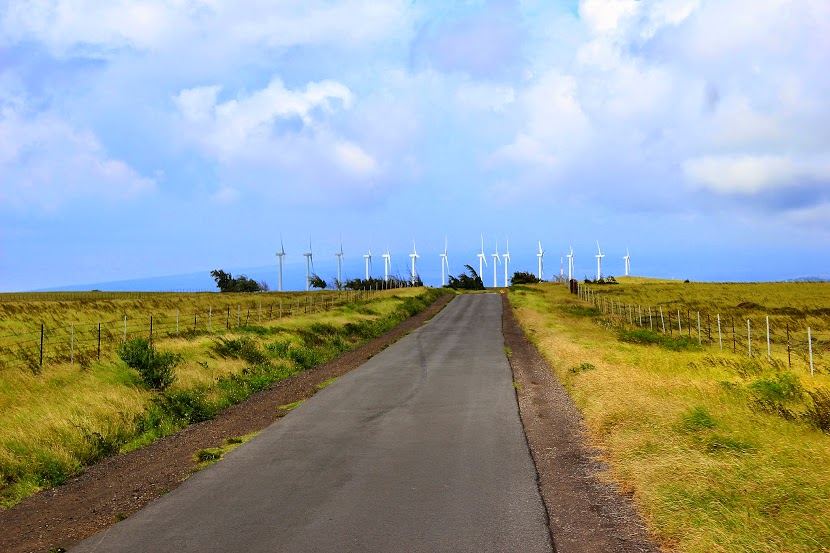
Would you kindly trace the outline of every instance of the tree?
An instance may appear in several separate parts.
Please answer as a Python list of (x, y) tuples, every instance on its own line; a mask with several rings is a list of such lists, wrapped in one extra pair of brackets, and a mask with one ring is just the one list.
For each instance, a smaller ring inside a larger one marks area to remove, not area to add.
[(312, 274), (309, 280), (309, 283), (312, 288), (324, 289), (327, 287), (327, 283), (321, 277), (316, 274)]
[(445, 286), (453, 289), (472, 290), (484, 290), (485, 288), (482, 280), (473, 267), (466, 265), (467, 273), (463, 273), (456, 277), (452, 275), (449, 275), (449, 283)]
[(516, 271), (511, 279), (511, 285), (522, 284), (533, 284), (541, 282), (535, 275), (529, 272), (524, 272)]
[(234, 278), (231, 273), (228, 273), (222, 270), (213, 270), (210, 274), (215, 280), (220, 292), (259, 292), (268, 290), (268, 285), (263, 281), (258, 283), (244, 275)]

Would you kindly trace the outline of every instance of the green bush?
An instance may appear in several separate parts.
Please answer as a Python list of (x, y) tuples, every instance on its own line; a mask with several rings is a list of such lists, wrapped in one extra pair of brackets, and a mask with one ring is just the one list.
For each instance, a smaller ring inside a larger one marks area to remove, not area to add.
[(135, 338), (121, 344), (118, 350), (119, 357), (131, 368), (138, 372), (144, 384), (154, 390), (162, 391), (168, 388), (175, 380), (173, 370), (181, 359), (178, 355), (168, 352), (157, 352), (151, 340), (144, 338)]

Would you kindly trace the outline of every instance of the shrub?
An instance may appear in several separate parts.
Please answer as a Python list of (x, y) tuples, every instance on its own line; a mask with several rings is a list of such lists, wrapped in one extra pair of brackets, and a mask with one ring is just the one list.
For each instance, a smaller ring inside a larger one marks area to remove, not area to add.
[(804, 415), (804, 419), (813, 426), (825, 432), (830, 433), (830, 390), (819, 388), (814, 391), (806, 391), (812, 400), (812, 405), (810, 405)]
[(229, 339), (220, 338), (215, 344), (214, 349), (220, 356), (235, 358), (243, 360), (253, 365), (257, 365), (267, 361), (267, 357), (265, 353), (260, 350), (257, 342), (247, 337), (241, 337), (243, 338)]
[(541, 282), (534, 273), (517, 271), (513, 275), (511, 279), (511, 285), (524, 284), (533, 284)]
[(138, 372), (144, 384), (154, 390), (162, 391), (168, 388), (175, 380), (173, 370), (181, 359), (178, 355), (168, 352), (157, 352), (151, 340), (144, 338), (135, 338), (121, 344), (118, 350), (119, 357), (131, 368)]

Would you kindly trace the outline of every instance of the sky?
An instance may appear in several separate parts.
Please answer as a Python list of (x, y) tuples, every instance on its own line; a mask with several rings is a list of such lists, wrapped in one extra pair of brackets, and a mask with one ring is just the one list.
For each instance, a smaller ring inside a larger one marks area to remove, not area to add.
[(345, 277), (363, 277), (364, 255), (371, 247), (373, 276), (383, 276), (382, 253), (389, 247), (394, 274), (409, 275), (413, 238), (419, 255), (417, 270), (427, 284), (439, 285), (445, 238), (452, 275), (478, 264), (482, 235), (488, 263), (484, 283), (491, 284), (494, 249), (503, 254), (509, 238), (510, 271), (537, 271), (538, 242), (544, 247), (544, 278), (559, 275), (562, 253), (574, 247), (575, 277), (596, 276), (597, 240), (604, 254), (602, 274), (623, 275), (623, 256), (630, 252), (632, 275), (712, 281), (763, 281), (830, 276), (830, 2), (823, 0), (433, 0), (250, 0), (242, 3), (222, 0), (0, 0), (0, 291), (100, 287), (178, 290), (211, 289), (210, 269), (222, 269), (277, 285), (275, 253), (285, 244), (285, 288), (303, 288), (309, 240), (317, 274), (330, 281), (336, 274), (336, 253), (343, 244)]

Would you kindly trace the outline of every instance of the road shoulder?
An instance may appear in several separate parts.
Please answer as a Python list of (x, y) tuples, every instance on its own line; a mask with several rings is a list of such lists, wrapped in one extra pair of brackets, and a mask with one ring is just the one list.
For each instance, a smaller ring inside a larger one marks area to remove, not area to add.
[(602, 481), (598, 476), (606, 468), (599, 459), (600, 452), (589, 445), (580, 413), (542, 355), (528, 339), (515, 317), (506, 293), (503, 297), (503, 331), (516, 386), (521, 418), (538, 475), (540, 491), (547, 509), (553, 542), (557, 553), (660, 552), (659, 547), (649, 541), (647, 531), (630, 498), (621, 494), (613, 484)]

